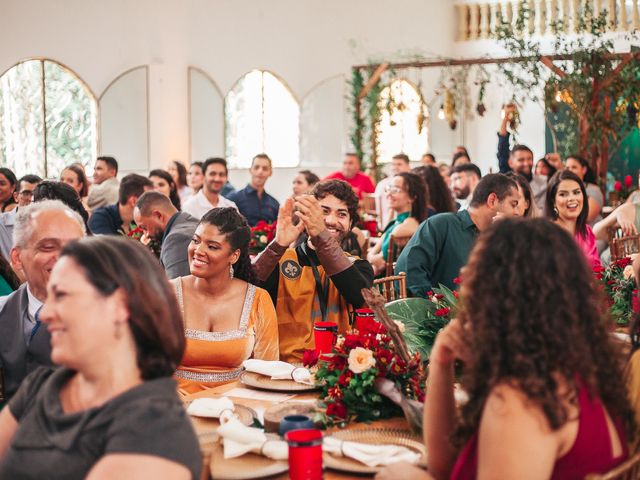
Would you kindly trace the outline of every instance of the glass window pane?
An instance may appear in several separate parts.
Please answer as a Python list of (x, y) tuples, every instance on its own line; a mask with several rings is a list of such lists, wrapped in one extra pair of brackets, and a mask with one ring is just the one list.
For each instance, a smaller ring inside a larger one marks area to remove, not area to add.
[(73, 162), (80, 162), (86, 166), (92, 165), (97, 151), (97, 106), (94, 98), (82, 81), (65, 68), (55, 62), (45, 61), (45, 90), (46, 124), (47, 175), (57, 178), (64, 167)]
[(380, 96), (379, 105), (381, 113), (381, 119), (377, 133), (378, 145), (377, 151), (378, 163), (388, 163), (394, 154), (405, 153), (413, 160), (418, 160), (428, 149), (428, 131), (426, 123), (427, 110), (417, 89), (410, 83), (405, 80), (395, 80), (387, 87), (383, 89)]
[(296, 100), (286, 86), (272, 74), (265, 72), (263, 76), (264, 94), (264, 150), (271, 158), (275, 166), (282, 167), (296, 167), (299, 163), (299, 106)]
[(41, 60), (33, 60), (20, 63), (9, 70), (0, 77), (0, 165), (6, 166), (12, 169), (18, 177), (28, 173), (44, 175), (44, 136)]

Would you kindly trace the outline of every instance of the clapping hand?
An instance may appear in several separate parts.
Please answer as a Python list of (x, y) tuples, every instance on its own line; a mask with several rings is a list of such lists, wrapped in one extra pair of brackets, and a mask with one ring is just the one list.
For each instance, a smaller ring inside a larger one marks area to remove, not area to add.
[(296, 197), (295, 202), (296, 213), (306, 229), (310, 237), (316, 237), (326, 229), (323, 212), (319, 202), (313, 195), (303, 195)]
[(288, 198), (280, 208), (278, 214), (276, 228), (275, 239), (278, 244), (287, 248), (292, 243), (297, 240), (304, 229), (304, 225), (301, 221), (298, 225), (293, 225), (294, 201), (292, 198)]

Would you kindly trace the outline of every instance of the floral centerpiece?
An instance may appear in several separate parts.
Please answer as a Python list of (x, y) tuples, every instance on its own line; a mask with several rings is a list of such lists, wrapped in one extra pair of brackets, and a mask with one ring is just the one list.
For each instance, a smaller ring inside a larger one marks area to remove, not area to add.
[[(419, 352), (409, 357), (405, 347), (398, 349), (392, 335), (384, 325), (373, 319), (365, 319), (359, 323), (360, 329), (339, 337), (332, 353), (319, 361), (316, 351), (306, 351), (303, 362), (309, 367), (319, 364), (315, 379), (322, 389), (320, 405), (324, 412), (321, 419), (328, 426), (353, 420), (367, 422), (402, 414), (401, 408), (377, 390), (375, 382), (379, 379), (388, 379), (408, 399), (424, 402), (424, 391), (422, 385), (423, 367)], [(402, 330), (403, 326), (399, 323), (398, 330)]]
[(596, 277), (601, 282), (602, 288), (607, 297), (607, 303), (609, 315), (616, 325), (621, 327), (629, 325), (634, 315), (638, 311), (637, 290), (636, 283), (631, 259), (626, 257), (611, 263), (608, 267), (596, 267), (594, 270)]
[(250, 254), (255, 255), (263, 251), (274, 238), (276, 229), (276, 221), (270, 224), (262, 220), (260, 220), (255, 226), (251, 228), (251, 238), (249, 246)]

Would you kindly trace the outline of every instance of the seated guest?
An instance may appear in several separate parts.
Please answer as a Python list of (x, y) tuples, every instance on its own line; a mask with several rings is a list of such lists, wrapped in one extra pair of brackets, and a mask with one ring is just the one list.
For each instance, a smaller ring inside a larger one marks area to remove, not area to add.
[(200, 220), (208, 211), (214, 208), (236, 207), (235, 203), (222, 196), (222, 192), (228, 177), (228, 172), (226, 160), (222, 158), (209, 158), (204, 163), (202, 167), (204, 174), (204, 182), (201, 189), (187, 200), (183, 207), (183, 211)]
[(243, 189), (234, 192), (228, 195), (229, 200), (233, 201), (240, 212), (247, 220), (250, 226), (255, 226), (258, 222), (262, 220), (268, 223), (273, 223), (276, 219), (278, 214), (279, 204), (275, 198), (268, 194), (265, 190), (265, 183), (272, 174), (272, 163), (270, 158), (265, 154), (258, 154), (253, 158), (250, 170), (250, 183)]
[(19, 279), (13, 270), (9, 262), (5, 258), (4, 256), (0, 254), (0, 297), (6, 296), (10, 294), (19, 288), (21, 283)]
[(452, 169), (450, 179), (450, 187), (456, 201), (459, 205), (459, 209), (464, 209), (468, 208), (469, 202), (471, 200), (473, 192), (478, 183), (482, 177), (480, 169), (475, 164), (469, 163), (461, 163)]
[(398, 258), (395, 273), (407, 272), (407, 289), (412, 296), (425, 297), (429, 291), (441, 284), (451, 289), (455, 288), (454, 279), (460, 275), (460, 269), (466, 264), (468, 256), (479, 232), (487, 228), (497, 215), (518, 215), (518, 187), (514, 180), (502, 174), (488, 174), (476, 186), (468, 210), (461, 210), (456, 213), (443, 213), (429, 218), (421, 224)]
[(85, 224), (87, 234), (91, 233), (88, 225), (89, 215), (76, 191), (69, 185), (63, 182), (47, 181), (43, 181), (34, 189), (34, 202), (39, 202), (43, 200), (59, 200), (81, 216)]
[(353, 189), (360, 201), (365, 194), (373, 194), (375, 191), (375, 187), (371, 178), (361, 171), (361, 162), (359, 157), (354, 153), (347, 153), (344, 157), (341, 170), (330, 174), (324, 179), (338, 179), (347, 182)]
[(84, 223), (79, 215), (59, 201), (47, 200), (22, 208), (17, 216), (13, 234), (14, 238), (14, 246), (11, 251), (11, 261), (17, 271), (21, 271), (27, 281), (14, 292), (8, 296), (0, 298), (0, 366), (4, 371), (5, 398), (10, 398), (16, 391), (25, 377), (39, 366), (50, 364), (50, 335), (46, 328), (40, 328), (40, 310), (46, 298), (46, 289), (52, 267), (56, 262), (63, 247), (72, 240), (80, 238), (85, 234)]
[(160, 261), (170, 279), (190, 275), (190, 270), (187, 250), (199, 221), (187, 213), (178, 211), (167, 196), (159, 192), (151, 191), (143, 194), (137, 201), (133, 215), (135, 223), (145, 232), (150, 239), (154, 240), (160, 244)]
[(188, 197), (195, 195), (203, 186), (204, 179), (203, 162), (196, 161), (192, 163), (189, 169), (187, 176), (187, 183), (191, 191), (190, 195)]
[(391, 158), (391, 175), (381, 180), (376, 186), (374, 196), (375, 197), (376, 211), (379, 229), (384, 229), (389, 222), (394, 218), (395, 212), (390, 205), (386, 190), (393, 182), (395, 176), (401, 173), (410, 171), (410, 160), (407, 155), (400, 153)]
[(454, 154), (453, 156), (451, 166), (454, 170), (456, 166), (464, 164), (470, 164), (471, 162), (470, 158), (465, 148), (465, 152), (461, 151)]
[(118, 168), (118, 163), (115, 158), (108, 156), (102, 156), (97, 158), (94, 168), (93, 183), (90, 189), (87, 199), (88, 208), (93, 211), (104, 206), (110, 205), (118, 201), (119, 191), (119, 183), (117, 178)]
[(60, 181), (69, 185), (78, 193), (79, 198), (83, 201), (87, 198), (89, 187), (89, 183), (84, 170), (79, 165), (71, 164), (62, 171), (60, 175)]
[[(360, 289), (371, 287), (373, 279), (372, 266), (365, 260), (355, 259), (341, 250), (340, 243), (353, 226), (357, 218), (358, 200), (350, 185), (341, 180), (329, 180), (318, 183), (310, 195), (302, 195), (295, 199), (288, 198), (279, 211), (275, 238), (257, 258), (255, 263), (257, 278), (268, 291), (275, 303), (279, 330), (280, 359), (288, 362), (301, 360), (305, 350), (314, 348), (313, 324), (318, 321), (329, 321), (337, 323), (339, 333), (345, 333), (349, 327), (349, 308), (361, 308), (364, 302)], [(309, 239), (294, 248), (288, 248), (305, 231)], [(291, 218), (295, 210), (300, 222), (295, 224)]]
[(187, 170), (183, 163), (178, 160), (172, 160), (169, 164), (167, 168), (168, 173), (170, 174), (176, 186), (177, 191), (181, 201), (183, 204), (191, 195), (191, 189), (187, 183)]
[(393, 182), (385, 188), (390, 207), (397, 216), (386, 226), (381, 239), (369, 253), (367, 257), (373, 268), (374, 274), (378, 275), (384, 272), (391, 235), (408, 239), (414, 234), (418, 227), (428, 216), (427, 210), (428, 200), (424, 180), (419, 176), (412, 173), (404, 172), (393, 177)]
[(602, 220), (601, 211), (604, 204), (604, 197), (602, 192), (598, 186), (596, 177), (587, 160), (580, 156), (576, 155), (572, 155), (566, 158), (566, 169), (571, 171), (577, 175), (584, 184), (587, 193), (589, 210), (589, 214), (587, 218), (587, 223), (592, 226), (599, 221)]
[(153, 189), (153, 183), (146, 177), (136, 174), (129, 174), (123, 178), (120, 184), (118, 203), (99, 208), (93, 212), (89, 220), (89, 226), (93, 234), (100, 234), (113, 235), (122, 234), (126, 235), (132, 229), (133, 215), (133, 211), (138, 198), (146, 191)]
[(236, 380), (242, 371), (242, 363), (250, 357), (265, 360), (278, 360), (278, 332), (276, 316), (271, 299), (266, 291), (253, 285), (254, 275), (249, 255), (250, 229), (245, 219), (234, 207), (212, 209), (201, 220), (188, 247), (191, 275), (174, 279), (173, 283), (183, 316), (186, 341), (186, 350), (180, 365), (175, 373), (181, 392), (187, 394)]
[(419, 175), (424, 179), (426, 186), (426, 190), (429, 204), (428, 205), (429, 216), (439, 213), (450, 212), (456, 212), (458, 209), (454, 201), (450, 190), (436, 166), (428, 165), (424, 165), (419, 167), (414, 168), (411, 172)]
[(0, 414), (0, 478), (63, 478), (67, 479), (152, 478), (183, 480), (200, 478), (201, 460), (198, 442), (189, 419), (176, 393), (174, 381), (170, 378), (183, 354), (184, 344), (178, 306), (164, 273), (151, 254), (134, 242), (116, 238), (94, 237), (66, 245), (51, 275), (46, 303), (40, 315), (52, 337), (51, 358), (60, 368), (41, 368), (30, 375)]
[(302, 194), (306, 194), (310, 192), (315, 184), (319, 182), (319, 177), (309, 170), (303, 170), (298, 172), (293, 181), (293, 195), (294, 197)]
[(434, 155), (430, 153), (426, 153), (422, 155), (421, 161), (422, 165), (427, 166), (437, 166), (437, 164), (436, 159)]
[(42, 180), (39, 176), (31, 174), (27, 174), (20, 178), (18, 182), (18, 187), (15, 193), (16, 199), (18, 203), (18, 208), (28, 206), (33, 201), (33, 197), (34, 191), (36, 187)]
[(514, 179), (518, 185), (519, 200), (518, 209), (519, 211), (518, 216), (529, 218), (535, 218), (541, 216), (533, 200), (533, 194), (530, 185), (522, 175), (514, 172), (508, 172), (506, 175)]
[(560, 170), (549, 181), (546, 200), (546, 213), (549, 218), (566, 230), (572, 235), (592, 267), (599, 267), (601, 264), (594, 234), (587, 222), (589, 207), (585, 186), (578, 176), (568, 170)]
[(171, 175), (167, 172), (161, 169), (155, 169), (150, 172), (148, 177), (153, 183), (153, 189), (163, 194), (169, 198), (171, 202), (177, 210), (181, 210), (181, 201), (177, 186)]
[(440, 173), (447, 186), (451, 185), (450, 184), (451, 167), (447, 164), (443, 162), (440, 162), (437, 166)]
[(556, 169), (546, 157), (541, 157), (537, 162), (535, 166), (535, 175), (544, 176), (549, 179), (556, 173)]
[[(527, 220), (508, 219), (497, 223), (482, 233), (465, 269), (461, 295), (464, 301), (457, 317), (438, 335), (430, 357), (429, 374), (424, 415), (424, 439), (429, 456), (427, 473), (412, 466), (395, 464), (378, 478), (390, 478), (400, 470), (408, 478), (450, 478), (454, 480), (478, 478), (531, 479), (584, 479), (590, 474), (603, 474), (623, 462), (629, 455), (627, 441), (633, 436), (634, 422), (623, 379), (621, 352), (601, 315), (603, 300), (593, 286), (591, 270), (569, 235), (555, 225), (542, 219)], [(462, 362), (462, 386), (470, 399), (458, 410), (454, 401), (455, 365), (457, 360)]]
[(0, 167), (0, 212), (8, 212), (16, 208), (17, 204), (14, 193), (16, 192), (18, 185), (17, 179), (13, 171), (8, 168)]

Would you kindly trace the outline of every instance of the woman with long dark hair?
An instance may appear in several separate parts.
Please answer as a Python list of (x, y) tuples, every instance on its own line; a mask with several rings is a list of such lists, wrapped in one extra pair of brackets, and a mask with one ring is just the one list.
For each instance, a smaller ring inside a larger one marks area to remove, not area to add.
[(437, 167), (429, 165), (413, 168), (412, 173), (416, 173), (422, 177), (426, 183), (429, 200), (429, 209), (434, 211), (431, 214), (450, 212), (456, 213), (457, 209), (455, 202), (452, 196), (451, 191)]
[(602, 220), (601, 211), (604, 204), (604, 196), (597, 184), (597, 180), (595, 174), (586, 159), (578, 155), (570, 155), (566, 160), (566, 169), (576, 174), (580, 179), (584, 183), (588, 199), (589, 210), (587, 219), (587, 223), (592, 226), (599, 221)]
[(599, 267), (601, 264), (593, 231), (587, 222), (589, 211), (588, 198), (584, 184), (578, 176), (569, 170), (560, 170), (549, 181), (546, 196), (546, 216), (566, 230), (572, 235), (590, 263), (594, 267)]
[[(569, 234), (557, 225), (542, 219), (509, 219), (496, 222), (482, 232), (463, 272), (458, 316), (438, 336), (430, 356), (429, 374), (424, 417), (424, 436), (429, 457), (427, 474), (411, 467), (401, 470), (409, 478), (450, 478), (455, 480), (476, 478), (533, 479), (581, 479), (591, 473), (603, 473), (623, 462), (628, 456), (627, 442), (633, 439), (635, 424), (623, 380), (621, 347), (610, 334), (602, 314), (603, 299), (595, 287), (591, 270)], [(458, 413), (454, 400), (455, 365), (458, 360), (462, 366), (461, 384), (469, 398)]]
[(8, 212), (16, 208), (17, 205), (14, 194), (18, 188), (17, 179), (13, 171), (8, 168), (2, 167), (0, 170), (0, 212)]
[(367, 259), (373, 267), (375, 275), (383, 272), (387, 258), (389, 244), (391, 236), (404, 238), (408, 239), (414, 234), (420, 224), (428, 217), (427, 206), (429, 202), (426, 186), (422, 177), (413, 173), (403, 172), (395, 176), (392, 181), (385, 189), (390, 208), (396, 213), (396, 217), (386, 226), (381, 239), (369, 253)]
[(88, 196), (89, 188), (89, 182), (83, 169), (75, 164), (71, 164), (62, 171), (60, 175), (60, 181), (69, 185), (78, 193), (80, 199), (83, 200)]
[(212, 209), (204, 215), (194, 234), (188, 249), (191, 275), (173, 280), (179, 302), (183, 315), (186, 340), (186, 350), (182, 361), (175, 373), (181, 393), (190, 393), (237, 380), (242, 370), (242, 362), (250, 357), (265, 360), (279, 360), (278, 327), (274, 306), (268, 292), (253, 285), (254, 275), (249, 255), (250, 229), (245, 218), (233, 207)]
[(154, 169), (149, 174), (149, 179), (153, 182), (154, 190), (164, 194), (169, 198), (176, 209), (181, 210), (181, 201), (176, 184), (171, 175), (167, 171), (160, 169)]
[(537, 208), (530, 185), (526, 178), (520, 174), (512, 171), (505, 174), (515, 180), (518, 186), (518, 190), (521, 196), (518, 207), (519, 211), (518, 216), (529, 218), (535, 218), (540, 216), (539, 210)]
[(196, 161), (192, 163), (189, 169), (187, 176), (187, 183), (191, 191), (191, 195), (195, 195), (203, 186), (204, 179), (203, 162)]
[(183, 203), (190, 197), (192, 193), (187, 181), (187, 170), (185, 166), (179, 160), (174, 160), (170, 162), (167, 170), (173, 179), (180, 198)]

